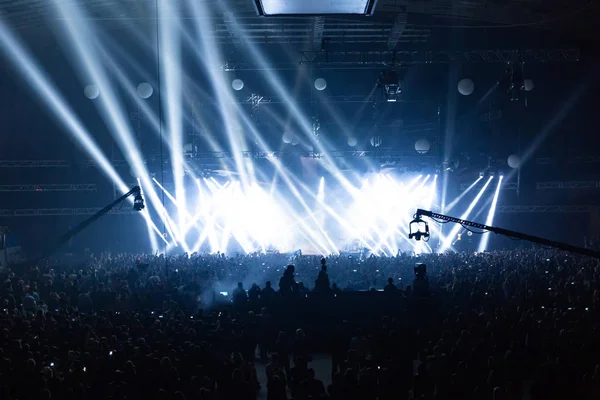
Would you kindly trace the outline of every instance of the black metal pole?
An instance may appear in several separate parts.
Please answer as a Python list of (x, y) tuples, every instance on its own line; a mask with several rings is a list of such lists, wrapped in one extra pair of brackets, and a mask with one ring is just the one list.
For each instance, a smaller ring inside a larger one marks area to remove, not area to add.
[(482, 224), (428, 211), (427, 210), (417, 209), (415, 216), (417, 219), (423, 216), (456, 223), (465, 226), (473, 227), (520, 240), (524, 240), (543, 245), (559, 249), (586, 256), (594, 257), (600, 259), (600, 252), (551, 240), (506, 229), (489, 226)]
[(61, 247), (71, 239), (89, 226), (94, 222), (112, 210), (113, 208), (132, 195), (140, 193), (140, 186), (136, 186), (128, 192), (97, 212), (61, 236), (54, 245), (46, 250), (42, 255), (42, 256), (35, 260), (36, 263), (43, 259), (48, 257), (55, 253)]

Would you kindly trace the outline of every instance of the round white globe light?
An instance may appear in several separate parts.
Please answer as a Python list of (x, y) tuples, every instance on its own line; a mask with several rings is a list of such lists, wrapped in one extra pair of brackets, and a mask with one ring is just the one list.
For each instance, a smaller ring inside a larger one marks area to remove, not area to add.
[(153, 92), (153, 88), (150, 84), (146, 82), (141, 82), (137, 87), (137, 92), (139, 96), (143, 99), (147, 99), (152, 96)]
[(100, 94), (99, 89), (96, 85), (92, 84), (88, 85), (84, 88), (84, 94), (87, 98), (91, 100), (96, 99), (99, 95)]
[(533, 90), (535, 86), (533, 80), (531, 79), (525, 79), (524, 82), (524, 89), (525, 91), (529, 91)]
[(459, 81), (458, 86), (458, 90), (461, 95), (467, 96), (472, 94), (474, 90), (474, 82), (470, 79), (463, 79)]
[(238, 91), (242, 90), (244, 86), (244, 83), (241, 79), (237, 78), (232, 81), (231, 85), (234, 90)]
[(473, 235), (473, 232), (469, 231), (467, 231), (467, 236), (469, 236), (469, 237)]
[(319, 90), (320, 91), (324, 90), (327, 87), (327, 83), (325, 79), (323, 78), (317, 78), (314, 83), (315, 89)]
[(516, 154), (512, 154), (508, 157), (507, 162), (508, 166), (514, 169), (519, 168), (521, 160), (520, 161), (520, 156)]
[(290, 144), (292, 141), (294, 137), (294, 135), (290, 132), (284, 132), (284, 133), (282, 136), (282, 141), (287, 144)]
[(378, 147), (382, 144), (382, 140), (381, 137), (377, 136), (372, 136), (370, 140), (370, 144), (374, 147)]
[(348, 146), (352, 147), (356, 146), (358, 141), (356, 137), (349, 137), (347, 140), (347, 142)]
[(430, 149), (430, 142), (426, 139), (420, 139), (415, 142), (415, 150), (420, 154), (426, 154)]

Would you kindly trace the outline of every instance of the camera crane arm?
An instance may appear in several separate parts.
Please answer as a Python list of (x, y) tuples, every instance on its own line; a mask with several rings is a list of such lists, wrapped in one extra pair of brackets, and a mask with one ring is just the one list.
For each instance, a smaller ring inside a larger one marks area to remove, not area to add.
[(531, 242), (571, 252), (577, 254), (588, 256), (600, 259), (600, 252), (593, 250), (547, 239), (510, 230), (486, 225), (441, 214), (435, 213), (431, 211), (421, 209), (417, 209), (413, 221), (411, 221), (410, 226), (412, 230), (413, 223), (418, 225), (424, 223), (426, 228), (426, 232), (410, 232), (409, 238), (415, 237), (418, 241), (420, 237), (425, 237), (429, 236), (429, 231), (427, 222), (422, 220), (422, 216), (444, 221), (457, 223), (463, 226), (475, 228), (491, 232), (512, 238)]
[(110, 212), (112, 209), (131, 196), (134, 196), (134, 209), (137, 211), (141, 211), (144, 207), (144, 203), (141, 194), (141, 190), (140, 186), (134, 186), (131, 190), (115, 200), (67, 232), (63, 235), (37, 259), (33, 261), (36, 263), (43, 259), (52, 255), (71, 239), (100, 218)]

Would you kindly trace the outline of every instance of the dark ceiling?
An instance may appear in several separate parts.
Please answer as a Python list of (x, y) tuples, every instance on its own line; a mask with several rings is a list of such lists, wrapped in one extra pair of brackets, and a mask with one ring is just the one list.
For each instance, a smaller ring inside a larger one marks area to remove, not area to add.
[[(210, 8), (214, 37), (220, 44), (235, 43), (241, 40), (231, 28), (232, 18), (243, 28), (247, 35), (244, 39), (259, 43), (290, 44), (303, 49), (319, 49), (324, 41), (328, 46), (343, 45), (365, 45), (380, 49), (397, 49), (410, 44), (429, 43), (443, 43), (447, 36), (448, 28), (462, 27), (465, 33), (460, 37), (478, 37), (477, 29), (505, 36), (508, 27), (515, 28), (520, 39), (533, 32), (549, 34), (559, 40), (584, 38), (595, 29), (599, 14), (597, 5), (590, 1), (544, 0), (420, 0), (416, 1), (396, 0), (378, 0), (374, 17), (333, 16), (317, 17), (258, 17), (251, 0), (229, 0), (227, 9), (233, 12), (224, 12), (218, 0), (193, 0), (204, 1)], [(9, 24), (30, 40), (41, 40), (50, 22), (58, 18), (52, 14), (52, 1), (61, 1), (77, 3), (85, 7), (89, 16), (104, 29), (117, 29), (132, 25), (141, 29), (154, 26), (156, 17), (156, 0), (4, 0), (0, 6), (0, 13)], [(194, 19), (193, 14), (183, 6), (183, 19)], [(184, 0), (170, 0), (184, 3)]]

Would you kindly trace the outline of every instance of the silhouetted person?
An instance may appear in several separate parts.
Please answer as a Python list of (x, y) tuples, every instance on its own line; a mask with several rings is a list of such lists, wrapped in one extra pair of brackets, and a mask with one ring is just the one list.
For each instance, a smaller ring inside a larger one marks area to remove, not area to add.
[(321, 262), (321, 270), (318, 275), (318, 277), (315, 282), (315, 286), (314, 291), (322, 294), (331, 293), (330, 283), (327, 271), (326, 259), (322, 257)]
[(278, 376), (274, 376), (268, 380), (267, 385), (267, 400), (287, 400), (287, 393), (286, 384), (285, 380), (283, 380)]
[(253, 304), (257, 304), (259, 301), (259, 299), (261, 291), (258, 285), (259, 284), (253, 283), (251, 287), (248, 291), (248, 297), (249, 301)]
[(283, 275), (280, 279), (279, 284), (279, 291), (281, 295), (286, 296), (291, 295), (296, 285), (296, 283), (294, 279), (295, 269), (294, 265), (288, 265)]
[(299, 391), (303, 394), (308, 398), (317, 400), (326, 397), (326, 392), (325, 387), (322, 381), (315, 378), (315, 372), (313, 368), (309, 368), (307, 372), (307, 376), (305, 380), (301, 382)]
[(415, 278), (413, 282), (413, 294), (415, 297), (422, 298), (429, 296), (429, 283), (427, 275), (426, 265), (421, 263), (414, 268)]
[(286, 383), (285, 366), (281, 363), (280, 357), (278, 353), (273, 353), (271, 362), (265, 366), (265, 372), (266, 376), (269, 381), (275, 377), (277, 377), (283, 384), (285, 388)]
[(398, 288), (394, 283), (393, 278), (389, 277), (387, 281), (388, 282), (386, 286), (384, 288), (384, 292), (389, 293), (396, 293), (398, 292)]
[(269, 349), (273, 344), (274, 339), (273, 337), (272, 327), (273, 319), (266, 307), (263, 307), (259, 316), (260, 324), (260, 336), (258, 339), (260, 354), (260, 358), (263, 363), (267, 360)]
[(341, 288), (340, 290), (336, 283), (333, 283), (331, 288), (332, 294), (335, 296), (339, 296), (337, 295), (341, 294)]
[(239, 305), (245, 304), (247, 302), (248, 298), (242, 282), (238, 282), (237, 286), (234, 290), (232, 294), (234, 304)]
[(271, 303), (274, 297), (276, 292), (275, 291), (272, 287), (271, 281), (267, 281), (266, 284), (265, 288), (263, 288), (260, 292), (260, 297), (263, 304), (267, 304)]
[(287, 337), (284, 331), (280, 331), (278, 334), (275, 346), (275, 350), (279, 356), (279, 360), (283, 366), (286, 374), (287, 381), (289, 382), (291, 378), (290, 360), (291, 350), (290, 348), (291, 346)]

